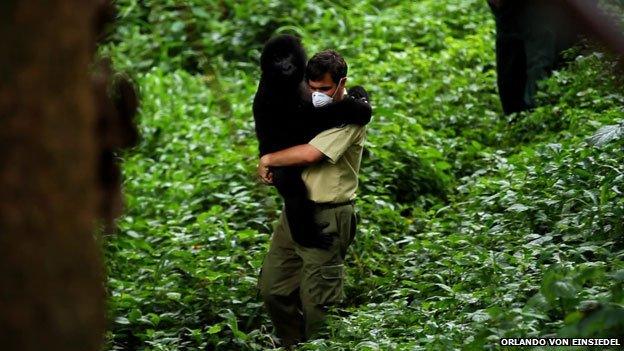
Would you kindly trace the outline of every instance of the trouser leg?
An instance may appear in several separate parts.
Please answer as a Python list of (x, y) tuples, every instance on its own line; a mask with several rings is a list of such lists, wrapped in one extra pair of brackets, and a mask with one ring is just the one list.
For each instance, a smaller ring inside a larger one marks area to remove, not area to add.
[(526, 57), (523, 43), (520, 39), (512, 38), (497, 38), (496, 45), (497, 83), (502, 107), (505, 114), (509, 114), (525, 110), (528, 107), (524, 99), (524, 94), (527, 80), (526, 65)]
[(302, 260), (295, 251), (294, 244), (291, 238), (283, 211), (279, 222), (273, 234), (269, 251), (264, 261), (260, 277), (260, 288), (261, 294), (277, 335), (285, 345), (292, 345), (303, 340), (303, 316), (300, 308), (301, 304), (299, 295), (300, 273), (302, 266)]
[(523, 40), (523, 27), (520, 20), (527, 6), (526, 1), (507, 1), (499, 6), (491, 6), (496, 22), (496, 60), (497, 84), (502, 107), (505, 114), (510, 114), (528, 109), (524, 99), (525, 86), (527, 77), (526, 72), (526, 58)]
[(303, 260), (303, 266), (301, 278), (300, 294), (303, 310), (306, 339), (315, 337), (324, 324), (326, 313), (328, 307), (342, 301), (343, 297), (344, 273), (344, 260), (347, 249), (354, 239), (355, 233), (355, 217), (353, 206), (347, 205), (336, 208), (320, 210), (315, 214), (317, 222), (324, 222), (329, 224), (323, 231), (336, 237), (329, 251), (315, 248), (307, 248), (295, 245), (297, 252)]
[(547, 77), (559, 61), (559, 56), (562, 51), (572, 46), (576, 41), (576, 34), (578, 30), (566, 15), (562, 13), (560, 7), (553, 1), (531, 1), (524, 7), (519, 20), (523, 28), (523, 37), (527, 59), (527, 82), (524, 97), (526, 103), (530, 106), (534, 106), (539, 81)]
[[(556, 62), (558, 53), (556, 51), (556, 34), (550, 26), (544, 23), (533, 21), (528, 21), (530, 25), (527, 25), (524, 41), (524, 45), (526, 54), (527, 77), (523, 99), (525, 104), (530, 107), (534, 107), (539, 81), (546, 78), (550, 73)], [(540, 18), (545, 16), (535, 16)], [(532, 15), (528, 13), (527, 17)]]

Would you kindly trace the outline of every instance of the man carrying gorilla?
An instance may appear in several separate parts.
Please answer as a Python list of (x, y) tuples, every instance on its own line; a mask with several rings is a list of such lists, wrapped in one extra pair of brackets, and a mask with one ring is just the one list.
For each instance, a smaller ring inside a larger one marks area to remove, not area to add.
[[(317, 54), (308, 62), (304, 85), (290, 86), (291, 96), (303, 96), (294, 110), (298, 113), (283, 117), (280, 122), (292, 126), (288, 121), (297, 119), (305, 140), (263, 153), (264, 126), (258, 120), (259, 95), (266, 86), (261, 83), (253, 105), (262, 157), (257, 171), (265, 182), (275, 184), (285, 201), (285, 209), (273, 234), (270, 249), (264, 261), (260, 281), (261, 293), (277, 333), (286, 347), (314, 336), (322, 325), (327, 306), (342, 300), (344, 275), (343, 261), (348, 247), (354, 239), (356, 222), (353, 201), (358, 182), (357, 178), (365, 135), (365, 125), (370, 120), (371, 110), (364, 90), (360, 88), (344, 95), (347, 67), (343, 58), (334, 51), (328, 50)], [(286, 139), (300, 129), (284, 130), (285, 135), (276, 135)], [(263, 58), (271, 53), (271, 40), (263, 52)], [(285, 71), (296, 71), (298, 67), (291, 67), (286, 62)], [(288, 209), (295, 202), (295, 217)], [(292, 61), (293, 56), (282, 55), (288, 61)], [(263, 80), (267, 77), (263, 64)], [(282, 105), (290, 103), (284, 98)], [(282, 129), (278, 123), (274, 128)]]
[[(280, 35), (268, 40), (261, 56), (261, 66), (262, 74), (258, 89), (254, 99), (253, 109), (256, 133), (259, 143), (260, 156), (293, 146), (306, 143), (319, 133), (330, 128), (348, 124), (366, 125), (370, 120), (372, 112), (366, 92), (362, 87), (353, 87), (344, 99), (339, 95), (334, 103), (319, 102), (323, 106), (314, 107), (308, 85), (304, 78), (307, 57), (299, 38), (289, 35)], [(294, 241), (305, 247), (316, 247), (326, 249), (331, 245), (332, 238), (319, 231), (313, 219), (313, 203), (309, 200), (307, 188), (301, 178), (302, 167), (272, 167), (273, 183), (284, 200), (285, 212), (290, 225)]]

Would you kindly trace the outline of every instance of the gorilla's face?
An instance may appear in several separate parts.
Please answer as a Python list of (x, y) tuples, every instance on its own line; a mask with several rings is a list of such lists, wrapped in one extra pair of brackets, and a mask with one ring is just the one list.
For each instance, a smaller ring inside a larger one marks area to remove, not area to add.
[(274, 84), (289, 86), (298, 84), (302, 81), (305, 69), (307, 59), (305, 51), (299, 39), (290, 35), (280, 35), (269, 40), (264, 47), (261, 57), (261, 67), (263, 76), (270, 80)]
[(276, 55), (271, 63), (273, 67), (272, 68), (273, 71), (277, 72), (284, 77), (291, 76), (295, 73), (296, 67), (293, 56), (292, 54), (283, 53), (280, 55)]

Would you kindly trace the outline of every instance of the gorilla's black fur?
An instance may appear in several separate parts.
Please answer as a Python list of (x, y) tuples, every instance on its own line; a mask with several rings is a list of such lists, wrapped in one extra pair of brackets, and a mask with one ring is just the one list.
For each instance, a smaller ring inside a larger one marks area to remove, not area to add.
[[(305, 51), (299, 38), (289, 35), (280, 35), (270, 39), (265, 45), (261, 57), (261, 79), (254, 99), (253, 108), (256, 132), (261, 156), (293, 146), (307, 143), (321, 131), (346, 124), (354, 124), (365, 125), (370, 121), (372, 112), (365, 89), (356, 86), (342, 101), (330, 104), (321, 108), (314, 108), (310, 100), (310, 96), (304, 76), (307, 59)], [(273, 183), (284, 200), (286, 215), (293, 239), (302, 246), (327, 248), (331, 245), (333, 237), (321, 233), (314, 220), (314, 207), (308, 196), (306, 187), (301, 178), (302, 167), (273, 167)]]

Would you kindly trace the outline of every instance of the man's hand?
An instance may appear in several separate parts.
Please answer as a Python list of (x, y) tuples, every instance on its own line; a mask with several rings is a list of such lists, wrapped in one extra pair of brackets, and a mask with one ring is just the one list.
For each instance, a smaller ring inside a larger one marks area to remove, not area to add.
[(338, 102), (342, 100), (344, 98), (345, 92), (345, 87), (347, 79), (347, 77), (342, 77), (344, 78), (341, 78), (338, 84), (335, 92), (333, 96), (333, 98), (334, 102)]
[(271, 171), (269, 167), (269, 159), (268, 155), (263, 155), (260, 159), (257, 170), (257, 174), (258, 174), (260, 180), (265, 184), (272, 184), (273, 180), (273, 176)]

